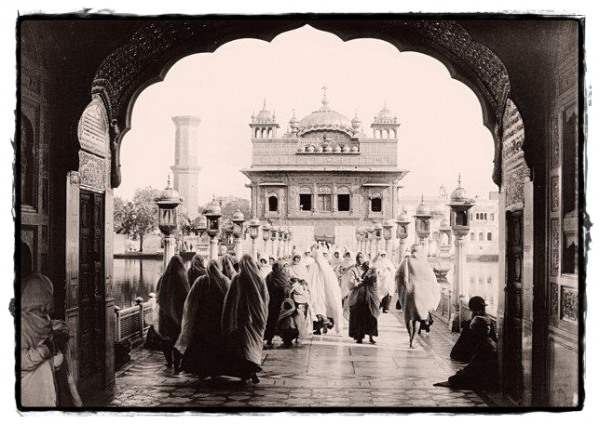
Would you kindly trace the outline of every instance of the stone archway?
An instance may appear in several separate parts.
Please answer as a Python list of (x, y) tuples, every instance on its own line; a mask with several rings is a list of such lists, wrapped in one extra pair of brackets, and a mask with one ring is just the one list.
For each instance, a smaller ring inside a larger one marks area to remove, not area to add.
[[(523, 152), (525, 142), (523, 122), (516, 106), (510, 98), (510, 81), (506, 68), (500, 59), (486, 46), (472, 39), (467, 31), (459, 24), (453, 21), (391, 20), (379, 21), (375, 26), (371, 20), (331, 20), (310, 18), (302, 20), (291, 19), (251, 21), (245, 19), (219, 20), (184, 20), (149, 23), (134, 34), (127, 43), (107, 56), (95, 74), (91, 94), (102, 99), (110, 125), (110, 185), (114, 188), (120, 185), (119, 149), (122, 138), (131, 126), (131, 112), (137, 96), (150, 85), (163, 80), (170, 67), (180, 59), (191, 54), (211, 52), (223, 44), (241, 38), (254, 38), (270, 41), (279, 34), (308, 24), (317, 29), (333, 33), (345, 41), (358, 38), (374, 38), (388, 42), (402, 51), (414, 51), (426, 54), (440, 60), (449, 70), (452, 77), (470, 87), (480, 101), (484, 123), (491, 132), (495, 143), (494, 164), (492, 178), (502, 192), (500, 207), (500, 233), (501, 257), (507, 253), (506, 214), (522, 212), (525, 220), (533, 218), (533, 185)], [(520, 305), (519, 318), (531, 307), (532, 274), (518, 273), (527, 277), (527, 281), (519, 281), (506, 303)], [(520, 379), (524, 369), (530, 375), (532, 366), (518, 354), (514, 358), (523, 363)], [(502, 260), (499, 281), (506, 281), (506, 263)], [(529, 249), (521, 262), (532, 262), (533, 249)], [(520, 239), (521, 243), (532, 242), (532, 234), (525, 234)], [(519, 333), (519, 338), (531, 336)], [(505, 287), (500, 287), (502, 296)]]

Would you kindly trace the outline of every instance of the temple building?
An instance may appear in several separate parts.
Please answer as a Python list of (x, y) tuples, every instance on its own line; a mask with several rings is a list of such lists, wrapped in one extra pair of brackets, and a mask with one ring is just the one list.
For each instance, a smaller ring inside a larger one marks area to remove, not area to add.
[(285, 225), (293, 230), (294, 238), (293, 245), (302, 250), (316, 241), (326, 241), (341, 247), (355, 247), (355, 228), (367, 221), (392, 219), (397, 213), (399, 183), (408, 171), (397, 168), (398, 120), (385, 106), (375, 117), (371, 125), (371, 137), (365, 135), (361, 128), (361, 122), (356, 115), (352, 120), (330, 108), (324, 89), (321, 107), (300, 120), (292, 115), (288, 131), (278, 137), (279, 125), (274, 114), (266, 109), (266, 103), (258, 114), (251, 117), (252, 165), (242, 171), (250, 180), (252, 214), (262, 221), (268, 221), (275, 225)]

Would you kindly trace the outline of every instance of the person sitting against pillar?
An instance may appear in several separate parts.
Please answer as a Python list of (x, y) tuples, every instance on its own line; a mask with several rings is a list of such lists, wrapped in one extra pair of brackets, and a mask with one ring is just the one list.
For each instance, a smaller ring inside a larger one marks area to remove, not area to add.
[(490, 325), (490, 320), (483, 316), (475, 316), (470, 322), (469, 327), (474, 345), (473, 355), (470, 359), (468, 365), (449, 378), (444, 382), (434, 384), (434, 386), (447, 387), (455, 389), (488, 390), (495, 390), (498, 385), (498, 362), (496, 341), (493, 340), (491, 336), (492, 327)]
[(50, 316), (53, 310), (54, 299), (53, 284), (47, 276), (38, 273), (34, 273), (23, 279), (21, 293), (21, 373), (20, 378), (21, 388), (20, 397), (21, 405), (28, 407), (78, 407), (82, 405), (72, 374), (68, 360), (65, 356), (69, 334), (66, 322), (59, 320), (52, 320)]
[(158, 327), (157, 332), (162, 341), (162, 349), (165, 357), (167, 368), (171, 368), (173, 365), (176, 370), (180, 367), (181, 355), (174, 347), (181, 331), (181, 324), (185, 300), (190, 289), (183, 260), (180, 255), (175, 255), (170, 260), (165, 271), (158, 281), (157, 288), (158, 320)]
[(485, 308), (487, 306), (483, 298), (479, 296), (474, 296), (469, 301), (468, 306), (472, 313), (472, 318), (463, 322), (461, 325), (462, 329), (460, 335), (452, 349), (450, 355), (450, 359), (460, 362), (466, 362), (470, 361), (475, 351), (477, 343), (476, 338), (471, 329), (470, 325), (475, 317), (480, 317), (488, 321), (490, 328), (490, 338), (495, 342), (497, 342), (497, 337), (494, 324), (487, 314)]

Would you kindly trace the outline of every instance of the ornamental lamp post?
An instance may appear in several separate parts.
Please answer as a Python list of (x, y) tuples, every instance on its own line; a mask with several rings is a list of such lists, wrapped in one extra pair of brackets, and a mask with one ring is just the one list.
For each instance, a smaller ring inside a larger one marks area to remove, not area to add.
[(399, 214), (396, 220), (397, 228), (397, 238), (399, 239), (398, 256), (398, 263), (399, 265), (402, 261), (405, 249), (405, 244), (408, 237), (408, 226), (410, 222), (405, 209), (403, 209), (400, 215)]
[(373, 255), (374, 256), (375, 256), (379, 253), (380, 247), (380, 242), (382, 238), (383, 232), (383, 226), (381, 223), (377, 222), (374, 226), (374, 232), (376, 240), (375, 241), (375, 251)]
[(202, 236), (207, 230), (207, 221), (205, 215), (198, 215), (192, 222), (192, 230), (196, 236), (196, 243), (195, 252), (199, 252), (200, 241)]
[(210, 252), (209, 257), (213, 260), (218, 260), (218, 240), (216, 237), (220, 231), (220, 218), (222, 215), (222, 211), (220, 205), (213, 196), (213, 200), (209, 204), (205, 210), (204, 213), (207, 219), (207, 233), (210, 238)]
[(235, 255), (239, 260), (241, 257), (241, 238), (243, 231), (243, 225), (245, 221), (245, 218), (242, 212), (238, 209), (232, 216), (233, 227), (234, 245), (234, 249)]
[(276, 252), (277, 254), (276, 258), (277, 260), (281, 259), (283, 252), (283, 237), (284, 231), (282, 227), (278, 227), (277, 232), (277, 248)]
[(459, 173), (457, 188), (452, 192), (449, 205), (451, 209), (450, 214), (450, 224), (454, 237), (455, 244), (454, 267), (454, 280), (450, 294), (453, 311), (450, 318), (449, 325), (452, 332), (460, 332), (460, 327), (462, 303), (462, 289), (464, 286), (464, 277), (466, 262), (464, 245), (466, 236), (469, 232), (470, 228), (469, 215), (469, 209), (474, 206), (475, 201), (467, 198), (465, 190), (461, 185), (461, 178)]
[(269, 223), (268, 222), (262, 226), (264, 246), (263, 253), (264, 257), (268, 255), (267, 250), (268, 245), (268, 241), (270, 237), (271, 231), (271, 227)]
[(425, 248), (425, 242), (428, 238), (431, 232), (430, 227), (430, 222), (432, 215), (424, 203), (424, 199), (422, 194), (421, 202), (417, 208), (414, 216), (415, 220), (415, 233), (418, 239), (418, 243)]
[(391, 219), (386, 221), (385, 221), (383, 225), (383, 237), (385, 240), (385, 250), (388, 257), (388, 258), (392, 258), (393, 256), (390, 247), (390, 241), (392, 238), (392, 232), (393, 228), (395, 225), (395, 221)]
[(288, 242), (289, 231), (287, 227), (285, 227), (283, 231), (283, 240), (284, 244), (283, 253), (286, 258), (289, 256), (289, 240)]
[(256, 261), (257, 257), (257, 253), (256, 240), (258, 238), (260, 225), (260, 221), (255, 217), (253, 217), (248, 223), (248, 229), (250, 237), (252, 241), (252, 256)]
[(368, 245), (366, 250), (368, 251), (369, 256), (372, 256), (375, 234), (375, 228), (372, 224), (367, 227), (367, 243)]
[(167, 182), (167, 186), (154, 200), (158, 207), (159, 211), (159, 228), (164, 237), (163, 269), (166, 269), (169, 261), (176, 252), (176, 240), (174, 236), (178, 224), (177, 219), (177, 207), (181, 204), (183, 200), (177, 191), (171, 185), (170, 175)]
[(274, 225), (272, 226), (271, 227), (271, 256), (275, 259), (276, 259), (276, 255), (275, 242), (277, 238), (278, 232), (278, 227), (275, 227)]

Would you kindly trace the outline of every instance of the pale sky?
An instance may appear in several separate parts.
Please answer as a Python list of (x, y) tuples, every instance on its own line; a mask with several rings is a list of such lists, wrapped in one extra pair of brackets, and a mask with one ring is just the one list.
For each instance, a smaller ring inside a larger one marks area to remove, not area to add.
[(225, 44), (212, 53), (195, 54), (181, 59), (170, 70), (164, 80), (145, 89), (134, 104), (131, 129), (124, 137), (121, 150), (122, 183), (116, 194), (126, 198), (131, 197), (136, 188), (148, 185), (164, 188), (174, 157), (175, 127), (170, 117), (178, 115), (197, 115), (202, 121), (199, 130), (200, 156), (200, 204), (210, 200), (213, 193), (249, 198), (248, 179), (238, 171), (251, 163), (250, 116), (260, 110), (265, 98), (268, 110), (275, 111), (282, 135), (295, 108), (298, 120), (319, 108), (323, 86), (328, 86), (327, 95), (331, 108), (351, 118), (357, 113), (362, 122), (362, 130), (370, 137), (373, 117), (385, 103), (399, 118), (398, 166), (410, 171), (403, 181), (405, 195), (436, 194), (443, 183), (449, 192), (455, 187), (458, 173), (462, 173), (463, 185), (471, 197), (477, 194), (486, 196), (488, 191), (497, 189), (491, 179), (494, 149), (491, 133), (483, 124), (481, 106), (474, 93), (465, 85), (451, 78), (445, 66), (434, 58), (415, 52), (400, 52), (392, 45), (377, 39), (362, 39), (344, 42), (334, 35), (306, 26), (280, 35), (270, 43), (255, 39), (241, 39)]

